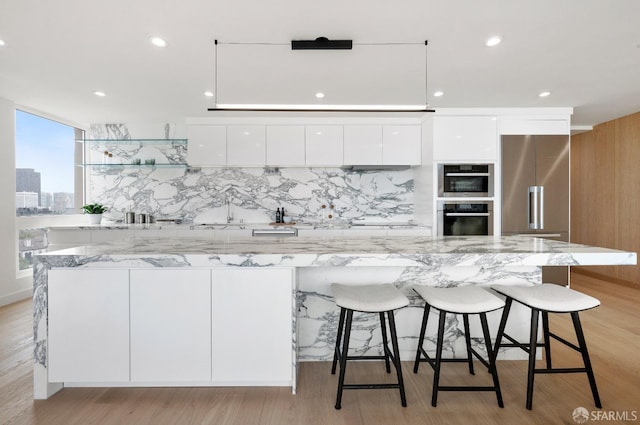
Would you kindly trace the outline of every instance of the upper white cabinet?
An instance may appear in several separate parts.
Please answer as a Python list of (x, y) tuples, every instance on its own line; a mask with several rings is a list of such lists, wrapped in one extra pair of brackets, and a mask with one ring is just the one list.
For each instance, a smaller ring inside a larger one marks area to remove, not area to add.
[(373, 165), (382, 164), (383, 158), (383, 129), (382, 125), (344, 125), (344, 165)]
[(568, 116), (564, 117), (528, 116), (504, 116), (500, 118), (500, 135), (569, 135), (571, 131), (570, 128), (570, 119)]
[(266, 159), (265, 126), (257, 125), (250, 125), (246, 126), (227, 126), (227, 165), (232, 166), (265, 166)]
[(345, 165), (421, 165), (421, 125), (357, 124), (323, 125), (306, 125), (293, 123), (278, 125), (215, 125), (195, 124), (189, 126), (188, 156), (188, 164), (194, 166), (234, 166), (315, 167), (339, 167)]
[(479, 161), (492, 162), (497, 160), (497, 149), (498, 141), (497, 120), (495, 116), (435, 116), (434, 121), (434, 160), (439, 162), (466, 161)]
[(343, 164), (343, 126), (339, 125), (328, 125), (324, 126), (305, 126), (306, 149), (305, 162), (307, 166), (338, 166)]
[(266, 127), (266, 164), (270, 166), (305, 166), (305, 127), (302, 125), (275, 125)]
[(344, 165), (421, 165), (421, 129), (419, 125), (344, 125)]
[(382, 165), (421, 165), (421, 127), (418, 125), (385, 125), (383, 128), (383, 140)]
[(187, 161), (188, 165), (195, 166), (223, 166), (227, 164), (227, 126), (221, 125), (191, 125), (188, 129), (188, 138)]

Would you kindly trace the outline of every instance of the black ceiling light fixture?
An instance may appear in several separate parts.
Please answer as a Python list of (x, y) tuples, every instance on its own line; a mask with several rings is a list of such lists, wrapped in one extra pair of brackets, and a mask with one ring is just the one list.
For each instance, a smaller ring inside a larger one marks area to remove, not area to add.
[[(207, 111), (234, 111), (257, 112), (357, 112), (361, 113), (380, 112), (386, 113), (399, 112), (435, 112), (435, 109), (429, 108), (428, 99), (427, 72), (428, 68), (428, 58), (427, 51), (428, 41), (424, 40), (425, 52), (425, 104), (412, 106), (400, 105), (381, 105), (377, 107), (370, 105), (316, 105), (301, 105), (297, 107), (293, 105), (259, 105), (253, 104), (249, 105), (239, 104), (222, 105), (217, 103), (218, 84), (217, 77), (218, 56), (217, 51), (219, 42), (216, 38), (214, 42), (214, 84), (215, 88), (213, 97), (214, 107)], [(291, 40), (291, 50), (353, 50), (353, 40), (331, 40), (326, 37), (318, 37), (314, 40)], [(359, 43), (365, 45), (387, 45), (391, 44), (402, 45), (419, 44), (417, 43)], [(231, 42), (226, 44), (284, 45), (282, 43), (239, 43)]]
[(292, 50), (351, 50), (353, 46), (352, 40), (330, 40), (326, 37), (319, 37), (314, 40), (291, 40), (291, 46)]

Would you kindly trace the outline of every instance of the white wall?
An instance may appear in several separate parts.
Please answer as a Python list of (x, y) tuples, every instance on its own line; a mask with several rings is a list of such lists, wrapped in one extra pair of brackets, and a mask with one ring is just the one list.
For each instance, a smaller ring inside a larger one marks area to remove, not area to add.
[(15, 207), (14, 203), (16, 182), (15, 181), (15, 106), (13, 102), (0, 98), (0, 144), (3, 154), (0, 158), (0, 199), (5, 199), (0, 205), (0, 305), (4, 305), (30, 296), (32, 289), (32, 280), (28, 276), (20, 279), (16, 278), (17, 246), (16, 223)]

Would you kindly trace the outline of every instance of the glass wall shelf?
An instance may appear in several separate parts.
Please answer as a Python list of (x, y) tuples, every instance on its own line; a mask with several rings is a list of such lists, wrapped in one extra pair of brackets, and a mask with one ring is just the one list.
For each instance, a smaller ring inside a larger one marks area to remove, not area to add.
[(94, 144), (106, 144), (129, 145), (155, 144), (156, 145), (187, 145), (187, 139), (85, 139), (84, 142)]
[(185, 163), (166, 163), (144, 164), (145, 163), (137, 164), (117, 164), (87, 163), (83, 163), (78, 166), (94, 167), (115, 168), (140, 168), (161, 167), (165, 168), (170, 167), (183, 168), (189, 165)]

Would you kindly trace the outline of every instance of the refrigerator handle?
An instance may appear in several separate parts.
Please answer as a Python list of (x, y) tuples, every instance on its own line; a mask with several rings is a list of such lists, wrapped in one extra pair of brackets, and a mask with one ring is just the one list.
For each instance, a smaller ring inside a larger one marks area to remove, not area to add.
[(544, 228), (544, 193), (543, 186), (529, 186), (528, 191), (528, 215), (529, 229), (534, 230), (539, 230)]

